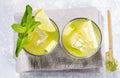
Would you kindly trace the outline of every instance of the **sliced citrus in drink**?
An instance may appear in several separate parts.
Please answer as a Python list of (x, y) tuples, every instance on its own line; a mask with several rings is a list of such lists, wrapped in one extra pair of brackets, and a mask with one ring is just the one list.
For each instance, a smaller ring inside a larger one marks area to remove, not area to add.
[(67, 52), (75, 56), (83, 58), (81, 57), (87, 57), (92, 55), (96, 53), (95, 52), (99, 49), (101, 42), (101, 33), (97, 25), (92, 21), (88, 19), (84, 18), (77, 18), (79, 19), (75, 19), (70, 22), (64, 29), (62, 35), (62, 40), (64, 48), (68, 51)]
[(34, 20), (35, 19), (36, 21), (40, 21), (41, 23), (39, 27), (41, 30), (51, 32), (57, 31), (56, 30), (54, 26), (51, 22), (50, 20), (43, 10), (44, 9), (40, 9), (36, 12)]
[(39, 9), (41, 10), (38, 10), (34, 17), (35, 22), (36, 21), (40, 21), (41, 23), (38, 27), (37, 26), (33, 32), (29, 34), (29, 41), (24, 47), (25, 50), (29, 53), (35, 55), (44, 55), (49, 53), (52, 52), (52, 51), (56, 46), (59, 40), (59, 32), (57, 28), (55, 23), (49, 19), (43, 10), (44, 9)]

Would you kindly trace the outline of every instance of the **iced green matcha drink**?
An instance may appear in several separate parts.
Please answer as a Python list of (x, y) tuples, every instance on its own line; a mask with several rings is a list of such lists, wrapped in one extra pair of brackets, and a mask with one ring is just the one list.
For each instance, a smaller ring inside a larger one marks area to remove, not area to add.
[(13, 26), (11, 26), (14, 31), (18, 33), (18, 37), (16, 42), (16, 46), (15, 53), (16, 57), (18, 57), (22, 49), (23, 49), (28, 53), (32, 54), (33, 55), (44, 55), (49, 53), (53, 51), (57, 45), (59, 41), (59, 29), (58, 29), (56, 24), (51, 20), (49, 18), (46, 14), (43, 9), (39, 9), (35, 14), (34, 16), (32, 13), (32, 7), (30, 5), (26, 5), (26, 8), (23, 16), (20, 23), (15, 23), (11, 25)]
[(62, 35), (62, 42), (63, 46), (67, 52), (68, 53), (71, 55), (76, 56), (82, 58), (84, 58), (89, 57), (96, 53), (100, 47), (101, 42), (102, 38), (100, 30), (97, 25), (98, 24), (96, 24), (92, 21), (86, 18), (77, 18), (73, 20), (68, 23), (67, 25), (64, 29)]
[(59, 41), (59, 31), (55, 23), (47, 17), (48, 16), (44, 13), (43, 9), (40, 9), (35, 15), (34, 19), (36, 20), (34, 21), (39, 21), (42, 23), (37, 27), (36, 27), (34, 31), (33, 31), (29, 37), (29, 41), (28, 43), (24, 45), (24, 49), (29, 53), (35, 55), (44, 55), (49, 53), (52, 52), (52, 51), (56, 46)]

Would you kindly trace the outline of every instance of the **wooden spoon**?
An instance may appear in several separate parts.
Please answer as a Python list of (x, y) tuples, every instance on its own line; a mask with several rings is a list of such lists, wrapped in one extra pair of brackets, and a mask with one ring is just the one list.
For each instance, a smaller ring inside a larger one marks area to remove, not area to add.
[(109, 51), (107, 52), (106, 53), (105, 66), (107, 71), (112, 72), (116, 71), (117, 70), (117, 66), (118, 66), (116, 61), (113, 56), (113, 51), (112, 44), (112, 40), (111, 27), (111, 22), (110, 18), (111, 20), (110, 15), (110, 10), (107, 11), (108, 23), (108, 35), (109, 47)]

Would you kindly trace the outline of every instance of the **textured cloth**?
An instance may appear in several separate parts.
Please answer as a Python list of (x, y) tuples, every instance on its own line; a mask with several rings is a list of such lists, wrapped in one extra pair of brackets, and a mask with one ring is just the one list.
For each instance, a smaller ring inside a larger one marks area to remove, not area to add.
[[(77, 69), (81, 71), (82, 73), (84, 70), (84, 69), (88, 71), (90, 70), (89, 69), (93, 69), (94, 72), (94, 69), (100, 69), (98, 68), (102, 66), (102, 62), (101, 49), (103, 48), (100, 48), (100, 49), (96, 54), (91, 57), (84, 59), (73, 58), (67, 54), (63, 48), (61, 46), (61, 40), (60, 42), (54, 51), (54, 52), (51, 53), (47, 55), (38, 57), (39, 56), (34, 56), (26, 53), (25, 51), (21, 52), (19, 58), (17, 60), (17, 70), (18, 72), (35, 71), (54, 71), (77, 70)], [(102, 26), (101, 26), (102, 24), (100, 12), (95, 8), (90, 7), (86, 7), (86, 8), (73, 9), (59, 10), (53, 10), (45, 11), (49, 17), (53, 20), (54, 20), (58, 27), (60, 31), (60, 35), (61, 34), (64, 27), (69, 21), (75, 18), (84, 17), (84, 18), (88, 18), (92, 20), (99, 25), (99, 26), (102, 31)], [(15, 14), (15, 20), (18, 22), (20, 20), (21, 16), (20, 14), (17, 14), (17, 17)], [(90, 71), (91, 72), (92, 70)]]

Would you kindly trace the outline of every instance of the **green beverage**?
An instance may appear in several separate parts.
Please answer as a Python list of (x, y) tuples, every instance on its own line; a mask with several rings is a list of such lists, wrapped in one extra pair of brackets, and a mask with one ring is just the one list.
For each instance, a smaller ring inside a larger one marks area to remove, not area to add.
[(98, 24), (96, 24), (92, 21), (86, 18), (78, 18), (76, 19), (75, 19), (69, 22), (65, 28), (64, 29), (62, 35), (62, 43), (64, 47), (67, 51), (70, 54), (74, 56), (81, 57), (79, 58), (84, 58), (89, 57), (96, 53), (100, 47), (101, 42), (102, 38), (100, 30), (97, 25)]
[(36, 27), (34, 31), (33, 31), (29, 37), (29, 41), (28, 43), (24, 45), (24, 49), (29, 53), (35, 55), (44, 55), (49, 53), (52, 52), (52, 51), (56, 46), (59, 40), (59, 31), (55, 23), (48, 18), (42, 9), (38, 10), (38, 11), (35, 16), (35, 20), (38, 21), (42, 22), (41, 23), (38, 27)]
[(52, 52), (52, 51), (57, 45), (59, 41), (59, 31), (55, 23), (51, 20), (49, 18), (45, 13), (43, 9), (39, 9), (35, 14), (34, 16), (32, 13), (32, 7), (30, 5), (26, 5), (26, 8), (23, 16), (20, 23), (16, 24), (17, 23), (12, 24), (12, 26), (11, 26), (14, 31), (18, 33), (18, 38), (16, 42), (16, 46), (15, 53), (16, 57), (18, 57), (22, 49), (23, 49), (27, 52), (34, 55), (44, 55), (49, 53)]

